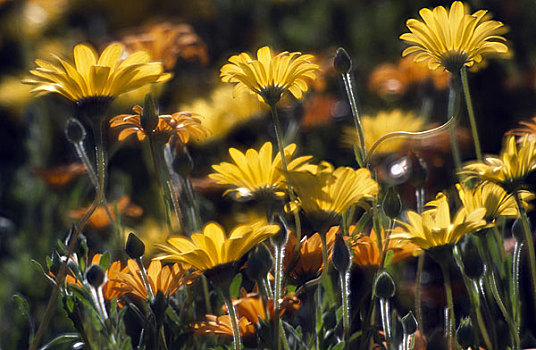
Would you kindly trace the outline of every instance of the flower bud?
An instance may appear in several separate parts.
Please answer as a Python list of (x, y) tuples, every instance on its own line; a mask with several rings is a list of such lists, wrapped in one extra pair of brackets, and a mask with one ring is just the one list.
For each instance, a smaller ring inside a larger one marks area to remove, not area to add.
[(83, 142), (86, 136), (86, 131), (84, 127), (81, 122), (74, 118), (69, 118), (66, 123), (65, 127), (64, 132), (68, 141), (74, 144), (79, 144), (77, 143)]
[(352, 68), (352, 61), (350, 57), (344, 48), (340, 47), (341, 48), (338, 48), (333, 62), (335, 70), (340, 74), (346, 74), (350, 72)]
[(145, 133), (150, 133), (154, 131), (158, 124), (159, 119), (158, 112), (151, 94), (147, 94), (145, 97), (145, 101), (143, 110), (140, 116), (140, 121), (142, 128), (147, 132)]
[(474, 345), (475, 339), (474, 331), (471, 319), (467, 317), (461, 320), (459, 325), (456, 331), (456, 339), (462, 348), (466, 349)]
[(276, 214), (274, 218), (274, 224), (279, 225), (280, 228), (278, 233), (275, 235), (271, 237), (271, 242), (276, 246), (281, 247), (285, 245), (287, 241), (288, 237), (288, 231), (286, 223), (283, 218), (279, 215)]
[(145, 246), (144, 244), (135, 234), (131, 232), (128, 237), (126, 244), (125, 250), (128, 256), (133, 259), (137, 259), (141, 257), (142, 257), (145, 252)]
[(383, 270), (376, 280), (375, 287), (375, 291), (376, 295), (380, 298), (387, 299), (391, 298), (395, 295), (396, 287), (394, 282), (391, 276), (388, 272), (384, 271)]
[(394, 219), (399, 216), (402, 210), (402, 203), (398, 191), (394, 187), (390, 187), (385, 194), (383, 199), (382, 206), (385, 213), (389, 218)]
[(346, 243), (341, 234), (337, 234), (335, 240), (334, 244), (333, 249), (332, 261), (335, 268), (339, 273), (343, 273), (347, 272), (350, 266), (351, 262), (351, 258), (350, 251)]
[(85, 278), (89, 284), (95, 288), (99, 288), (104, 282), (105, 276), (105, 271), (100, 266), (96, 264), (92, 264), (86, 272), (85, 274)]
[[(522, 242), (524, 239), (524, 232), (522, 219), (519, 216), (514, 222), (511, 229), (512, 230), (512, 234), (517, 241), (518, 242)], [(529, 218), (526, 219), (529, 220), (529, 230), (531, 231), (532, 226)]]
[(473, 242), (469, 237), (466, 241), (461, 244), (462, 253), (463, 271), (466, 276), (474, 280), (478, 280), (482, 276), (484, 272), (484, 265), (480, 256), (477, 248)]
[(271, 269), (273, 265), (273, 259), (272, 255), (268, 249), (264, 244), (258, 244), (249, 254), (247, 266), (246, 273), (249, 278), (254, 281), (259, 281), (263, 279), (268, 273)]
[(416, 332), (418, 327), (417, 321), (412, 312), (413, 311), (409, 311), (402, 319), (402, 323), (404, 334), (409, 335), (410, 335)]

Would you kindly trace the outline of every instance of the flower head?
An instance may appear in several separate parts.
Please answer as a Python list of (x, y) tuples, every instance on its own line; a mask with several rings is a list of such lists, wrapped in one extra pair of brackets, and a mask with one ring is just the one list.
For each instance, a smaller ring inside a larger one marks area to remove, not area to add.
[(143, 141), (148, 134), (152, 134), (166, 141), (172, 136), (177, 136), (182, 144), (186, 144), (193, 138), (199, 140), (209, 135), (209, 130), (202, 125), (200, 118), (203, 118), (196, 113), (186, 112), (178, 112), (171, 115), (159, 115), (157, 127), (152, 131), (145, 130), (141, 123), (141, 117), (143, 110), (142, 106), (136, 105), (132, 108), (136, 114), (131, 115), (127, 114), (117, 115), (110, 120), (110, 127), (124, 127), (118, 135), (118, 140), (122, 141), (132, 134), (136, 134), (139, 141)]
[(164, 73), (162, 64), (158, 62), (151, 62), (148, 54), (142, 51), (136, 52), (125, 58), (122, 44), (114, 43), (106, 47), (100, 57), (92, 46), (85, 44), (76, 45), (74, 49), (74, 65), (56, 56), (57, 62), (52, 63), (39, 59), (35, 61), (38, 67), (30, 72), (37, 80), (29, 79), (22, 82), (37, 86), (31, 91), (39, 95), (51, 93), (57, 93), (80, 104), (89, 100), (110, 100), (121, 94), (151, 83), (162, 82), (171, 79), (170, 73)]
[(441, 192), (431, 204), (433, 208), (426, 210), (420, 215), (413, 211), (407, 211), (408, 223), (397, 221), (404, 228), (406, 232), (396, 232), (391, 235), (392, 240), (408, 241), (423, 249), (428, 249), (457, 243), (466, 234), (478, 231), (486, 225), (484, 218), (486, 210), (481, 208), (471, 211), (463, 207), (457, 211), (452, 221), (447, 196)]
[[(162, 266), (161, 261), (153, 260), (147, 269), (147, 278), (154, 296), (161, 290), (165, 295), (171, 295), (177, 291), (179, 287), (189, 282), (190, 278), (185, 276), (184, 271), (179, 264), (175, 264), (168, 266)], [(129, 259), (126, 266), (121, 270), (117, 272), (110, 277), (111, 281), (115, 282), (113, 287), (118, 298), (126, 294), (132, 294), (143, 299), (148, 299), (148, 294), (138, 265), (134, 260)]]
[(536, 138), (526, 135), (520, 138), (517, 144), (515, 136), (507, 136), (504, 141), (503, 147), (499, 156), (486, 156), (483, 161), (477, 161), (466, 164), (459, 173), (468, 177), (499, 184), (508, 191), (517, 190), (527, 175), (531, 172), (536, 169)]
[(38, 168), (34, 169), (35, 173), (45, 182), (52, 187), (56, 188), (60, 188), (66, 185), (76, 178), (80, 175), (86, 173), (87, 169), (85, 165), (81, 163), (71, 163), (71, 164), (53, 167), (54, 168)]
[(166, 260), (186, 263), (200, 271), (211, 269), (217, 266), (237, 261), (257, 244), (279, 232), (279, 225), (271, 225), (261, 222), (257, 222), (249, 225), (242, 225), (233, 229), (228, 237), (225, 236), (224, 230), (221, 226), (215, 223), (210, 223), (204, 226), (202, 233), (195, 233), (191, 235), (191, 239), (184, 237), (175, 237), (168, 239), (167, 245), (157, 245), (165, 254), (156, 259)]
[[(232, 187), (224, 193), (232, 193), (236, 199), (244, 199), (255, 198), (259, 199), (273, 197), (283, 197), (285, 193), (284, 175), (282, 169), (281, 154), (279, 153), (273, 158), (273, 148), (271, 142), (266, 142), (258, 151), (251, 149), (247, 150), (245, 154), (233, 148), (229, 148), (229, 152), (235, 164), (225, 162), (212, 166), (215, 172), (208, 176), (220, 184)], [(286, 147), (284, 151), (289, 170), (298, 170), (309, 162), (312, 156), (304, 156), (291, 160), (296, 150), (296, 145), (292, 144)]]
[(332, 165), (328, 163), (324, 163), (319, 166), (310, 166), (308, 171), (295, 171), (289, 172), (288, 178), (290, 183), (297, 194), (299, 205), (304, 211), (311, 221), (319, 225), (318, 230), (328, 227), (336, 223), (340, 216), (354, 204), (365, 205), (365, 201), (371, 199), (378, 193), (379, 187), (377, 183), (372, 179), (370, 171), (364, 168), (355, 170), (348, 167), (341, 167), (334, 169)]
[(400, 38), (412, 45), (404, 50), (403, 56), (412, 55), (416, 62), (427, 62), (430, 69), (434, 70), (441, 67), (452, 72), (457, 72), (464, 66), (471, 67), (481, 62), (487, 56), (494, 54), (504, 54), (508, 52), (508, 47), (503, 43), (507, 40), (500, 35), (504, 33), (504, 25), (500, 21), (490, 20), (486, 10), (480, 10), (470, 15), (466, 10), (463, 3), (459, 1), (455, 1), (448, 10), (441, 6), (436, 7), (432, 10), (425, 8), (420, 10), (419, 13), (423, 20), (409, 19), (406, 23), (410, 33), (401, 34)]
[[(134, 218), (139, 217), (143, 214), (143, 209), (130, 201), (130, 197), (125, 195), (120, 198), (114, 203), (106, 204), (107, 208), (102, 205), (96, 208), (88, 221), (88, 226), (97, 230), (103, 230), (112, 224), (112, 223), (108, 214), (109, 212), (115, 221), (116, 212), (120, 214), (125, 214), (130, 217)], [(88, 208), (84, 207), (70, 211), (70, 216), (73, 218), (79, 219), (83, 217), (88, 210)]]
[[(362, 122), (363, 132), (365, 136), (365, 148), (370, 149), (375, 142), (383, 136), (389, 133), (400, 131), (416, 132), (424, 129), (426, 122), (423, 118), (415, 116), (412, 112), (406, 112), (396, 109), (391, 111), (380, 111), (374, 116), (366, 115), (362, 117)], [(382, 154), (394, 153), (400, 151), (406, 144), (406, 140), (401, 138), (395, 138), (383, 143), (376, 149), (375, 153)], [(352, 147), (357, 144), (357, 133), (355, 127), (345, 127), (343, 130), (343, 137), (342, 141), (345, 146)]]
[(257, 59), (253, 59), (248, 53), (242, 53), (229, 58), (229, 63), (222, 67), (220, 76), (223, 82), (235, 83), (235, 94), (244, 91), (248, 91), (253, 94), (258, 94), (260, 100), (264, 100), (267, 104), (272, 105), (279, 101), (283, 93), (290, 92), (295, 98), (300, 99), (303, 93), (308, 90), (307, 79), (315, 79), (319, 66), (311, 62), (314, 56), (310, 55), (304, 55), (298, 52), (283, 52), (274, 56), (270, 47), (266, 46), (261, 48), (257, 51)]
[[(495, 219), (499, 217), (516, 218), (520, 215), (515, 199), (511, 193), (507, 193), (501, 186), (490, 182), (484, 182), (472, 188), (460, 184), (456, 184), (459, 196), (464, 208), (470, 212), (480, 208), (485, 208), (485, 213), (484, 218), (490, 225), (494, 224)], [(529, 207), (527, 201), (533, 199), (534, 195), (530, 192), (522, 191), (521, 193), (525, 207)]]

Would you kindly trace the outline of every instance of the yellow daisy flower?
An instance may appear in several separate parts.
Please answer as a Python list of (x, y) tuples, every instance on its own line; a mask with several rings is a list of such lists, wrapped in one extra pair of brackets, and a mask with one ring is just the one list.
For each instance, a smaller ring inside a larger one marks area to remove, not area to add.
[[(415, 116), (412, 112), (406, 112), (397, 109), (390, 111), (380, 111), (374, 116), (367, 115), (363, 116), (361, 120), (365, 139), (365, 148), (370, 149), (375, 142), (383, 136), (392, 132), (402, 131), (417, 132), (425, 129), (426, 122), (423, 118)], [(383, 143), (375, 150), (375, 154), (387, 154), (401, 151), (406, 144), (408, 140), (400, 138), (395, 138)], [(343, 130), (342, 144), (351, 148), (358, 143), (357, 133), (355, 127), (345, 127)]]
[(378, 192), (379, 186), (372, 178), (369, 169), (362, 168), (357, 170), (347, 167), (341, 167), (334, 169), (332, 165), (324, 162), (321, 166), (311, 167), (306, 171), (295, 171), (289, 172), (288, 180), (297, 194), (299, 205), (314, 224), (319, 224), (315, 228), (320, 231), (328, 225), (336, 224), (339, 217), (348, 210), (350, 206), (357, 204), (364, 205), (366, 200), (372, 199)]
[(233, 229), (227, 238), (223, 229), (218, 223), (210, 223), (204, 226), (202, 233), (196, 233), (191, 235), (191, 239), (184, 237), (175, 237), (168, 239), (167, 245), (157, 245), (165, 254), (156, 259), (187, 263), (199, 271), (203, 271), (211, 269), (217, 266), (237, 261), (257, 244), (274, 235), (279, 232), (279, 225), (271, 225), (261, 222), (257, 222), (249, 225), (242, 225)]
[(420, 215), (413, 211), (407, 211), (408, 223), (397, 221), (407, 232), (394, 232), (391, 236), (391, 240), (399, 240), (411, 242), (423, 250), (457, 243), (466, 234), (478, 231), (486, 225), (484, 218), (487, 209), (479, 208), (472, 211), (462, 207), (456, 214), (452, 221), (447, 196), (440, 192), (433, 203), (433, 208), (426, 210)]
[(531, 172), (536, 169), (536, 138), (525, 135), (516, 142), (515, 136), (507, 136), (504, 141), (503, 147), (499, 156), (486, 156), (483, 161), (477, 161), (466, 164), (459, 173), (464, 175), (470, 178), (476, 178), (482, 181), (488, 181), (502, 185), (509, 192), (518, 189), (527, 175)]
[[(199, 140), (209, 135), (209, 130), (202, 125), (200, 120), (201, 116), (195, 113), (187, 112), (178, 112), (171, 115), (159, 115), (157, 127), (151, 133), (161, 137), (166, 141), (173, 135), (177, 136), (180, 140), (182, 144), (187, 144), (191, 138)], [(139, 141), (143, 141), (148, 133), (141, 124), (141, 117), (143, 110), (142, 106), (136, 105), (132, 108), (136, 114), (131, 115), (127, 114), (117, 115), (110, 120), (110, 124), (111, 128), (124, 126), (118, 136), (118, 140), (122, 141), (131, 135), (135, 133)]]
[[(486, 211), (483, 218), (492, 226), (495, 219), (501, 216), (508, 218), (518, 218), (520, 214), (513, 194), (509, 194), (499, 185), (489, 182), (484, 182), (472, 188), (469, 188), (460, 184), (456, 184), (458, 194), (465, 209), (470, 212), (483, 207)], [(523, 190), (521, 194), (525, 208), (528, 208), (527, 200), (532, 200), (535, 196), (531, 193)]]
[(42, 95), (50, 93), (57, 93), (79, 104), (89, 99), (109, 101), (121, 94), (147, 84), (165, 81), (171, 79), (171, 74), (164, 73), (162, 63), (158, 62), (150, 62), (150, 57), (146, 52), (140, 51), (132, 54), (125, 58), (123, 54), (123, 45), (116, 43), (108, 45), (99, 57), (93, 46), (85, 44), (76, 45), (74, 49), (74, 65), (56, 56), (57, 62), (52, 63), (39, 59), (35, 61), (38, 67), (29, 72), (38, 78), (37, 80), (29, 79), (22, 82), (35, 85), (32, 92), (38, 95)]
[[(248, 199), (252, 198), (261, 199), (273, 197), (283, 197), (285, 194), (285, 178), (282, 169), (281, 154), (279, 153), (273, 158), (273, 147), (271, 142), (266, 142), (258, 152), (253, 149), (247, 150), (245, 154), (233, 148), (229, 148), (229, 152), (235, 164), (225, 162), (212, 166), (216, 172), (208, 176), (220, 184), (232, 187), (223, 194), (232, 193), (236, 199)], [(308, 163), (312, 156), (304, 156), (291, 160), (296, 150), (296, 144), (291, 144), (285, 148), (284, 152), (288, 165), (289, 170), (299, 170)]]
[(304, 55), (298, 52), (283, 52), (274, 56), (270, 47), (266, 46), (258, 50), (256, 60), (246, 53), (242, 53), (229, 58), (229, 63), (222, 67), (220, 76), (223, 82), (229, 82), (235, 84), (234, 92), (237, 94), (243, 91), (248, 91), (253, 94), (258, 94), (260, 99), (265, 101), (268, 105), (273, 105), (278, 102), (284, 92), (290, 92), (295, 98), (300, 99), (303, 93), (308, 90), (307, 79), (315, 79), (319, 66), (313, 63), (314, 56), (310, 55)]
[(464, 66), (471, 67), (481, 62), (487, 56), (494, 54), (504, 54), (508, 52), (508, 47), (503, 43), (507, 40), (501, 35), (505, 30), (503, 23), (490, 19), (485, 10), (480, 10), (470, 15), (466, 10), (463, 3), (455, 0), (448, 11), (442, 6), (436, 7), (432, 10), (425, 8), (420, 10), (419, 13), (423, 20), (409, 19), (406, 23), (410, 33), (401, 34), (400, 38), (412, 45), (403, 51), (403, 56), (412, 55), (416, 62), (427, 62), (429, 68), (433, 70), (441, 67), (452, 72), (457, 72)]

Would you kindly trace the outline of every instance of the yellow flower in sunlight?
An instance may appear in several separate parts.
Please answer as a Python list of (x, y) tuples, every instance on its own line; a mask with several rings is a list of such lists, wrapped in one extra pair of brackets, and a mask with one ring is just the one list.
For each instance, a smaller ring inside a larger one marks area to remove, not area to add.
[[(499, 185), (489, 182), (484, 182), (472, 188), (459, 184), (456, 185), (460, 199), (465, 209), (470, 212), (480, 208), (485, 208), (485, 213), (484, 218), (490, 225), (494, 224), (495, 219), (501, 216), (508, 218), (517, 218), (520, 214), (513, 194), (509, 194)], [(532, 200), (535, 196), (531, 193), (523, 190), (521, 194), (525, 208), (528, 208), (527, 200)]]
[(204, 226), (202, 233), (195, 233), (191, 235), (191, 239), (184, 237), (175, 237), (168, 239), (167, 245), (157, 245), (165, 254), (156, 259), (180, 262), (188, 264), (198, 270), (203, 271), (213, 268), (217, 266), (237, 261), (257, 244), (274, 235), (279, 231), (279, 225), (271, 225), (261, 222), (257, 222), (247, 225), (242, 225), (233, 229), (228, 237), (225, 236), (224, 230), (221, 226), (215, 223), (210, 223)]
[[(293, 261), (293, 255), (296, 245), (296, 238), (294, 234), (289, 234), (285, 250), (287, 253), (284, 255), (283, 262), (284, 269), (290, 278), (294, 279), (298, 284), (302, 284), (319, 276), (320, 273), (324, 267), (322, 248), (322, 241), (319, 233), (316, 233), (311, 236), (304, 236), (300, 242), (300, 249), (297, 257), (297, 261)], [(331, 258), (332, 252), (332, 248), (335, 241), (336, 234), (339, 230), (339, 226), (333, 226), (326, 234), (326, 242)]]
[(515, 136), (506, 136), (501, 152), (499, 156), (485, 156), (483, 161), (477, 161), (466, 164), (459, 173), (464, 175), (470, 178), (476, 178), (482, 181), (487, 181), (496, 183), (501, 185), (509, 192), (519, 189), (523, 181), (528, 174), (536, 169), (536, 138), (526, 135), (520, 138), (517, 144)]
[[(423, 118), (415, 116), (412, 112), (406, 112), (396, 109), (391, 111), (380, 111), (374, 116), (366, 115), (362, 117), (362, 122), (363, 132), (365, 136), (365, 147), (369, 150), (377, 140), (388, 133), (399, 131), (417, 132), (422, 130), (426, 127), (426, 122)], [(376, 149), (375, 153), (382, 154), (394, 153), (400, 151), (406, 144), (407, 140), (400, 138), (394, 138), (383, 143)], [(358, 143), (357, 134), (355, 127), (347, 127), (343, 128), (342, 144), (351, 148)]]
[[(372, 230), (369, 235), (359, 235), (351, 244), (353, 255), (352, 260), (355, 265), (364, 267), (367, 266), (380, 266), (381, 253), (378, 246), (378, 238), (376, 233)], [(388, 249), (393, 251), (393, 254), (391, 262), (394, 263), (405, 259), (415, 255), (419, 248), (411, 242), (402, 242), (398, 240), (390, 239)], [(400, 226), (394, 229), (393, 234), (401, 231)], [(353, 231), (354, 226), (350, 226), (351, 231)], [(385, 237), (383, 233), (381, 237)]]
[(298, 197), (299, 205), (304, 211), (311, 221), (319, 227), (313, 227), (320, 231), (327, 228), (326, 225), (330, 225), (335, 224), (342, 214), (348, 210), (353, 204), (365, 205), (365, 201), (371, 199), (378, 193), (379, 187), (377, 183), (372, 179), (370, 171), (364, 168), (355, 170), (348, 167), (340, 167), (334, 170), (333, 165), (324, 162), (321, 166), (312, 167), (307, 171), (293, 171), (289, 172), (289, 181)]
[(222, 84), (215, 88), (208, 99), (196, 99), (190, 104), (180, 106), (180, 110), (193, 110), (203, 115), (202, 124), (211, 131), (211, 136), (201, 140), (202, 144), (208, 142), (225, 137), (229, 133), (238, 126), (263, 113), (267, 105), (260, 102), (258, 98), (246, 92), (236, 94), (233, 98), (233, 87), (226, 84)]
[(406, 231), (393, 233), (390, 239), (410, 242), (422, 249), (428, 249), (457, 243), (466, 234), (475, 232), (485, 227), (486, 223), (484, 217), (486, 213), (486, 209), (480, 208), (470, 211), (462, 206), (451, 221), (451, 216), (447, 196), (440, 192), (433, 203), (433, 209), (425, 210), (421, 215), (411, 210), (407, 212), (408, 223), (397, 221)]
[[(187, 144), (191, 138), (199, 140), (209, 135), (209, 130), (202, 125), (200, 120), (201, 116), (195, 113), (187, 112), (178, 112), (171, 115), (158, 115), (158, 123), (155, 129), (152, 133), (161, 137), (167, 142), (171, 136), (177, 136), (180, 140), (182, 144)], [(136, 134), (139, 141), (143, 141), (149, 132), (142, 127), (140, 115), (143, 113), (143, 108), (137, 104), (133, 109), (136, 114), (131, 115), (127, 114), (117, 115), (110, 120), (110, 127), (124, 127), (118, 135), (118, 140), (122, 141), (132, 134)]]
[(140, 51), (132, 54), (125, 58), (123, 54), (123, 46), (115, 42), (106, 47), (100, 57), (92, 46), (85, 44), (76, 45), (74, 49), (74, 65), (56, 56), (57, 62), (52, 63), (39, 59), (35, 61), (38, 67), (29, 72), (38, 78), (37, 80), (29, 79), (22, 82), (37, 86), (31, 91), (38, 95), (42, 95), (50, 93), (57, 93), (77, 103), (82, 103), (88, 100), (101, 100), (108, 101), (123, 93), (133, 90), (147, 84), (165, 81), (171, 79), (171, 74), (164, 73), (162, 63), (158, 62), (150, 62), (150, 57), (146, 52)]
[[(260, 199), (274, 197), (283, 197), (285, 193), (284, 175), (282, 169), (282, 160), (279, 152), (273, 158), (273, 147), (271, 142), (266, 142), (258, 152), (253, 149), (248, 149), (245, 154), (234, 148), (230, 148), (229, 152), (235, 164), (226, 162), (211, 166), (216, 171), (208, 176), (220, 184), (232, 187), (223, 194), (232, 193), (235, 198), (240, 199), (248, 199), (253, 198)], [(299, 170), (302, 166), (306, 165), (313, 156), (304, 156), (293, 159), (292, 158), (296, 150), (296, 145), (292, 144), (286, 147), (284, 151), (289, 170)]]
[[(185, 276), (184, 271), (179, 264), (174, 264), (170, 266), (162, 266), (161, 261), (153, 260), (147, 269), (147, 276), (151, 290), (154, 296), (160, 291), (167, 295), (172, 295), (183, 285), (189, 282), (191, 278)], [(132, 294), (144, 299), (148, 299), (148, 294), (138, 265), (134, 260), (129, 259), (126, 266), (120, 271), (114, 273), (109, 279), (115, 283), (113, 287), (118, 298), (126, 294)]]
[(416, 62), (427, 62), (430, 69), (434, 70), (441, 67), (455, 73), (465, 66), (470, 67), (481, 62), (487, 56), (495, 54), (504, 54), (508, 52), (508, 47), (503, 43), (507, 40), (501, 36), (505, 30), (503, 23), (491, 19), (486, 10), (480, 10), (470, 15), (466, 10), (463, 3), (455, 0), (448, 11), (442, 6), (436, 7), (432, 10), (425, 8), (420, 10), (419, 13), (423, 20), (409, 19), (406, 23), (410, 33), (401, 34), (400, 38), (412, 45), (404, 50), (403, 56), (412, 55)]
[(242, 53), (229, 58), (229, 63), (222, 67), (220, 76), (223, 82), (235, 83), (235, 94), (246, 90), (254, 94), (258, 94), (260, 99), (264, 100), (267, 104), (272, 105), (278, 102), (284, 92), (290, 92), (295, 98), (300, 99), (303, 93), (308, 90), (307, 79), (315, 79), (319, 66), (313, 63), (314, 56), (310, 55), (303, 55), (298, 52), (283, 52), (274, 56), (270, 47), (266, 46), (261, 48), (257, 51), (257, 59), (253, 59), (248, 53)]

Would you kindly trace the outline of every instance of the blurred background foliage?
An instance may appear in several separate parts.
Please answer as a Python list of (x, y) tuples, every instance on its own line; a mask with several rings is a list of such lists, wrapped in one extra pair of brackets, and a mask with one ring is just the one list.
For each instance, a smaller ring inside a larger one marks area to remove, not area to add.
[[(380, 64), (398, 65), (404, 44), (397, 38), (405, 31), (405, 20), (416, 16), (420, 8), (451, 4), (446, 1), (420, 1), (378, 0), (374, 1), (314, 0), (195, 0), (190, 1), (108, 0), (0, 0), (0, 312), (0, 348), (9, 349), (25, 348), (30, 334), (43, 313), (51, 286), (30, 260), (34, 259), (43, 264), (59, 239), (64, 239), (78, 209), (88, 205), (91, 198), (91, 185), (88, 178), (72, 168), (52, 169), (58, 166), (67, 166), (77, 160), (75, 150), (64, 138), (64, 123), (73, 112), (69, 104), (57, 97), (31, 98), (28, 87), (20, 84), (36, 58), (50, 58), (50, 53), (70, 57), (75, 43), (88, 42), (100, 47), (159, 23), (185, 24), (199, 46), (195, 59), (180, 57), (173, 69), (175, 76), (160, 96), (160, 112), (173, 113), (185, 106), (193, 108), (204, 106), (198, 99), (204, 99), (207, 113), (220, 115), (219, 125), (240, 114), (211, 94), (219, 85), (219, 69), (230, 55), (269, 44), (277, 50), (300, 51), (315, 54), (325, 72), (303, 103), (288, 102), (282, 113), (289, 141), (298, 143), (300, 152), (341, 165), (355, 164), (351, 150), (341, 143), (341, 129), (352, 122), (341, 82), (331, 68), (331, 61), (337, 47), (344, 46), (352, 57), (360, 105), (365, 114), (398, 108), (420, 114), (427, 98), (433, 102), (428, 114), (430, 124), (446, 121), (446, 89), (428, 83), (412, 85), (402, 80), (403, 89), (379, 93), (369, 79)], [(536, 55), (536, 5), (533, 0), (467, 1), (472, 9), (486, 8), (511, 29), (506, 36), (514, 53), (512, 59), (491, 62), (481, 74), (471, 74), (470, 78), (484, 152), (497, 153), (504, 132), (535, 115)], [(112, 132), (109, 139), (110, 163), (108, 197), (115, 212), (122, 212), (120, 231), (136, 230), (147, 243), (165, 239), (164, 224), (160, 224), (153, 170), (144, 156), (148, 150), (131, 140), (119, 146)], [(205, 181), (211, 165), (228, 159), (227, 147), (256, 147), (274, 137), (270, 122), (262, 109), (253, 106), (245, 121), (222, 132), (211, 141), (193, 145), (190, 150), (195, 163), (193, 174), (204, 221), (216, 219), (228, 225), (242, 221), (247, 205), (220, 198), (222, 191)], [(448, 139), (442, 139), (443, 145), (420, 145), (432, 167), (429, 194), (455, 181), (437, 170), (451, 162)], [(97, 223), (84, 231), (91, 251), (109, 250), (114, 257), (121, 257), (122, 241), (106, 223)], [(115, 102), (110, 114), (130, 113), (132, 105), (143, 101), (142, 94)], [(58, 313), (51, 324), (49, 334), (71, 330), (72, 324)], [(467, 131), (462, 126), (458, 132), (467, 146)], [(469, 147), (465, 147), (464, 160), (473, 157)]]

